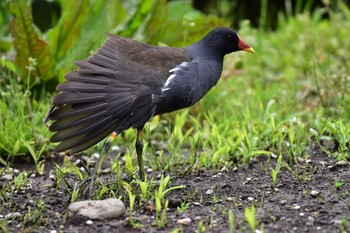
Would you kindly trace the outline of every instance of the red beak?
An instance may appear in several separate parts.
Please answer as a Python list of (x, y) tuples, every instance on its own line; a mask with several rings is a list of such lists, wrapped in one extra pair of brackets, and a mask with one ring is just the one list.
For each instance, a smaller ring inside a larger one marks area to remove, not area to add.
[(252, 53), (255, 53), (255, 50), (249, 45), (245, 42), (238, 36), (239, 39), (238, 48), (241, 50)]

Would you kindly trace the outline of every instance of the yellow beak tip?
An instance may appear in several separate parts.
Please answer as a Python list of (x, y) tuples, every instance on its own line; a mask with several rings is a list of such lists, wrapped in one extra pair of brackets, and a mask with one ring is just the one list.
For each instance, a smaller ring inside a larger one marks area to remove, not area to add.
[(248, 47), (250, 48), (246, 48), (242, 50), (250, 53), (255, 53), (255, 51), (252, 47)]

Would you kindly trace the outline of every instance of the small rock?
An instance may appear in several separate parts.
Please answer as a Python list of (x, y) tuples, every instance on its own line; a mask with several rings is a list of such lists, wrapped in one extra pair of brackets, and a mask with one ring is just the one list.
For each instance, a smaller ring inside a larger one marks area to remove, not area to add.
[(50, 174), (49, 177), (49, 179), (54, 180), (55, 176), (56, 175)]
[(182, 218), (184, 219), (180, 219), (176, 222), (179, 224), (184, 225), (190, 225), (190, 224), (192, 220), (189, 218)]
[(255, 199), (252, 197), (248, 197), (247, 200), (249, 201), (253, 201)]
[(118, 146), (112, 146), (111, 149), (113, 151), (119, 151), (120, 149), (120, 147)]
[(78, 214), (88, 218), (91, 219), (101, 219), (116, 218), (123, 215), (126, 212), (124, 203), (120, 200), (119, 199), (109, 198), (109, 199), (93, 201), (81, 201), (73, 203), (69, 205), (68, 210), (74, 214)]
[(288, 202), (284, 199), (280, 201), (281, 206), (282, 205), (284, 205)]
[(143, 208), (144, 212), (149, 213), (153, 213), (155, 209), (154, 203), (152, 201), (148, 201), (144, 206)]
[(342, 161), (338, 161), (338, 162), (334, 164), (337, 166), (345, 166), (349, 164), (350, 163), (344, 160), (340, 160)]
[(233, 201), (233, 198), (231, 197), (227, 197), (226, 200), (229, 201)]
[(319, 191), (315, 190), (313, 190), (310, 192), (311, 196), (315, 197), (316, 196), (319, 194)]
[(294, 209), (298, 210), (302, 208), (298, 205), (296, 205), (295, 204)]
[(100, 158), (100, 154), (98, 153), (93, 153), (92, 156), (93, 158), (98, 159)]
[(17, 212), (12, 212), (14, 213), (10, 213), (5, 216), (5, 219), (8, 220), (12, 220), (18, 218), (16, 217), (20, 217), (23, 215), (21, 213)]
[(34, 174), (33, 172), (30, 176), (31, 178), (35, 178), (36, 176), (35, 172)]
[(153, 171), (153, 169), (151, 168), (149, 168), (145, 171), (148, 173), (152, 173)]
[(92, 225), (93, 223), (93, 221), (92, 220), (88, 220), (84, 223), (86, 223), (86, 225)]
[(202, 204), (198, 202), (193, 202), (193, 205), (196, 206), (200, 206)]
[(102, 170), (101, 171), (102, 174), (107, 174), (111, 173), (111, 168), (106, 168)]
[(80, 164), (81, 160), (80, 159), (76, 159), (78, 160), (75, 160), (73, 164), (76, 166), (78, 166)]
[(14, 169), (13, 172), (15, 174), (19, 174), (21, 172), (17, 169)]
[(211, 189), (207, 190), (206, 193), (207, 195), (211, 195), (213, 192), (213, 190)]
[(194, 221), (198, 221), (202, 219), (202, 217), (200, 216), (196, 216), (194, 219)]
[(11, 174), (6, 174), (2, 176), (1, 175), (0, 180), (5, 180), (12, 181), (13, 179), (13, 175)]
[(51, 230), (50, 233), (57, 233), (57, 231), (55, 230)]
[(298, 215), (302, 216), (306, 215), (302, 212)]

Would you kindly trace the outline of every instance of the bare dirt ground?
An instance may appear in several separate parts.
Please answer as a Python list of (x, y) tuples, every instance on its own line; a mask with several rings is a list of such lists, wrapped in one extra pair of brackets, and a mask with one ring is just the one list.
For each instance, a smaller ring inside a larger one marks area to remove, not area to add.
[[(166, 216), (167, 223), (164, 228), (157, 228), (152, 225), (155, 213), (145, 213), (144, 208), (136, 206), (132, 217), (139, 222), (139, 229), (132, 228), (128, 221), (129, 212), (119, 219), (105, 220), (93, 220), (92, 225), (86, 224), (86, 219), (69, 216), (66, 207), (70, 197), (65, 187), (55, 188), (53, 182), (49, 177), (49, 171), (56, 169), (48, 164), (44, 175), (32, 177), (24, 190), (6, 197), (0, 208), (0, 222), (11, 232), (49, 232), (53, 230), (57, 232), (170, 232), (176, 227), (184, 232), (229, 232), (228, 210), (231, 209), (234, 215), (235, 232), (250, 232), (249, 224), (245, 221), (244, 209), (252, 205), (256, 206), (256, 218), (259, 223), (257, 229), (262, 229), (266, 232), (349, 232), (350, 218), (350, 170), (349, 164), (338, 164), (333, 158), (316, 148), (310, 148), (310, 160), (302, 160), (291, 166), (293, 173), (283, 166), (278, 174), (276, 189), (271, 189), (272, 182), (270, 172), (270, 168), (276, 167), (276, 159), (260, 156), (249, 165), (242, 166), (226, 171), (203, 170), (171, 181), (170, 186), (185, 185), (186, 188), (174, 190), (166, 198), (170, 201)], [(43, 199), (45, 204), (40, 219), (29, 219), (24, 223), (23, 219), (28, 212), (29, 206), (32, 214), (38, 209), (38, 199)], [(33, 165), (24, 163), (13, 166), (20, 171), (33, 171)], [(188, 225), (181, 225), (176, 221), (190, 217), (191, 221)], [(188, 203), (188, 207), (179, 212), (178, 207), (184, 202)], [(12, 218), (5, 218), (5, 215), (16, 213)], [(336, 187), (335, 182), (341, 182), (340, 187)], [(3, 187), (7, 185), (5, 181), (1, 181)]]

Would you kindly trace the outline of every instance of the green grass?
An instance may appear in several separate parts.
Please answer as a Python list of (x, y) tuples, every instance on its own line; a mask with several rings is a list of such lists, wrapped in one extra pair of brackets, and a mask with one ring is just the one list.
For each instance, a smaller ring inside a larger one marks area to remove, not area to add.
[[(159, 173), (170, 172), (174, 177), (207, 168), (219, 171), (232, 169), (236, 163), (248, 164), (252, 158), (262, 155), (284, 155), (282, 165), (288, 169), (299, 179), (307, 179), (291, 169), (289, 165), (296, 162), (299, 157), (309, 158), (308, 149), (311, 143), (316, 143), (325, 151), (339, 160), (349, 160), (350, 110), (350, 67), (347, 63), (350, 59), (350, 41), (348, 37), (349, 20), (340, 14), (333, 14), (331, 20), (325, 21), (306, 13), (281, 22), (276, 32), (268, 32), (251, 28), (248, 22), (243, 22), (239, 31), (241, 37), (254, 47), (256, 54), (238, 53), (226, 57), (223, 77), (215, 88), (197, 104), (191, 108), (153, 118), (145, 127), (144, 140), (145, 145), (144, 154), (146, 165)], [(37, 173), (42, 169), (41, 155), (45, 152), (41, 149), (46, 145), (45, 151), (55, 145), (47, 143), (50, 134), (42, 122), (49, 105), (50, 98), (44, 92), (40, 100), (32, 100), (27, 86), (18, 84), (14, 76), (2, 71), (3, 80), (0, 87), (1, 100), (0, 105), (0, 137), (1, 163), (6, 164), (20, 154), (33, 159), (37, 166)], [(167, 194), (177, 187), (171, 187), (171, 180), (169, 176), (161, 179), (160, 183), (146, 177), (143, 181), (133, 180), (133, 175), (137, 174), (137, 166), (134, 142), (136, 135), (135, 130), (127, 130), (124, 134), (116, 139), (114, 145), (126, 146), (125, 165), (119, 164), (119, 158), (112, 161), (111, 169), (116, 173), (116, 182), (97, 182), (96, 200), (110, 196), (120, 196), (128, 203), (131, 211), (151, 200), (155, 203), (156, 215), (154, 225), (161, 228), (166, 224)], [(56, 173), (57, 184), (63, 183), (66, 173), (75, 174), (77, 181), (83, 179), (86, 174), (82, 174), (76, 166), (68, 160)], [(261, 227), (255, 220), (254, 213), (245, 213), (251, 231)], [(335, 142), (339, 145), (336, 151), (331, 151), (326, 142)], [(27, 221), (35, 221), (39, 215), (33, 211), (28, 217)], [(235, 223), (233, 214), (229, 212), (228, 218), (232, 230)], [(79, 189), (70, 190), (72, 199), (76, 200)], [(87, 151), (88, 155), (101, 149), (101, 144)], [(276, 186), (278, 170), (276, 166), (272, 185)], [(130, 224), (137, 229), (138, 223), (130, 216)], [(340, 182), (334, 184), (335, 189), (341, 186)], [(128, 178), (119, 178), (122, 173)], [(199, 224), (198, 229), (206, 228)]]

